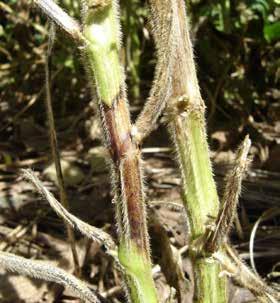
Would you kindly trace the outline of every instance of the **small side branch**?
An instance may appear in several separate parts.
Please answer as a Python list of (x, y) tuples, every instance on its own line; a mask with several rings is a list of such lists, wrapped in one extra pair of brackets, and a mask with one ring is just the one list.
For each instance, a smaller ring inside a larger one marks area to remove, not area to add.
[(218, 215), (217, 220), (214, 231), (211, 231), (207, 241), (206, 246), (207, 251), (213, 252), (217, 250), (228, 235), (234, 219), (236, 215), (236, 211), (239, 197), (241, 190), (241, 184), (243, 176), (247, 168), (248, 159), (247, 159), (251, 144), (251, 141), (247, 135), (238, 150), (236, 156), (235, 165), (233, 169), (226, 178), (226, 183), (225, 192), (222, 201), (222, 207)]
[(11, 272), (16, 273), (33, 278), (56, 283), (68, 288), (75, 293), (77, 297), (88, 302), (97, 303), (107, 302), (98, 295), (85, 283), (72, 275), (61, 269), (51, 265), (45, 262), (31, 260), (21, 257), (5, 252), (0, 251), (0, 267), (1, 267)]
[(176, 33), (176, 27), (178, 27), (177, 14), (175, 11), (177, 8), (174, 4), (174, 0), (166, 2), (167, 1), (150, 0), (150, 5), (152, 18), (150, 22), (153, 30), (153, 34), (157, 50), (157, 64), (155, 70), (154, 82), (148, 99), (142, 111), (138, 117), (135, 124), (135, 138), (139, 144), (142, 142), (156, 126), (158, 119), (162, 113), (171, 94), (172, 74), (175, 61)]
[(82, 234), (88, 238), (101, 244), (104, 245), (108, 252), (115, 249), (115, 244), (110, 235), (100, 229), (99, 229), (84, 222), (73, 215), (66, 210), (55, 198), (46, 188), (42, 183), (35, 175), (31, 170), (23, 170), (23, 175), (26, 179), (32, 183), (37, 190), (48, 202), (53, 209), (67, 224), (76, 229)]
[(52, 0), (34, 0), (35, 5), (36, 5), (54, 22), (65, 31), (75, 40), (79, 41), (83, 41), (84, 39), (82, 34), (80, 25), (75, 19), (70, 16), (59, 6)]
[(240, 259), (237, 253), (231, 248), (227, 245), (225, 245), (225, 250), (221, 250), (212, 254), (213, 258), (217, 260), (221, 265), (224, 271), (221, 273), (224, 273), (236, 281), (240, 285), (248, 289), (257, 297), (260, 302), (271, 303), (275, 303), (279, 302), (280, 298), (280, 294), (275, 290), (267, 285), (263, 280), (252, 272)]

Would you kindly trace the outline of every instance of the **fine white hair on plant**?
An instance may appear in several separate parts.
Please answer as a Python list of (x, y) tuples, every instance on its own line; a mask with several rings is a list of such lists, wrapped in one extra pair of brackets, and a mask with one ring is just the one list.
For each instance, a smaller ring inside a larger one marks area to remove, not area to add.
[(222, 206), (218, 215), (216, 225), (214, 231), (209, 238), (208, 245), (211, 251), (217, 250), (223, 241), (228, 235), (233, 222), (234, 218), (236, 214), (236, 210), (238, 203), (238, 199), (241, 191), (241, 187), (242, 179), (247, 168), (248, 164), (248, 156), (251, 145), (251, 141), (247, 135), (244, 140), (241, 144), (237, 151), (236, 155), (235, 164), (233, 168), (226, 177), (226, 185), (224, 195), (222, 201)]
[(7, 252), (0, 251), (0, 266), (5, 269), (11, 272), (16, 273), (33, 278), (56, 283), (66, 287), (70, 289), (77, 297), (88, 302), (97, 303), (101, 303), (101, 301), (90, 287), (84, 282), (78, 279), (72, 275), (61, 269), (51, 265), (46, 262), (30, 260)]
[(175, 52), (176, 48), (178, 27), (177, 12), (177, 8), (174, 0), (171, 0), (169, 5), (164, 1), (150, 1), (151, 13), (152, 17), (150, 21), (153, 31), (154, 39), (156, 43), (157, 61), (153, 83), (149, 97), (135, 124), (135, 129), (137, 129), (137, 139), (140, 144), (149, 134), (154, 129), (159, 118), (166, 106), (166, 104), (170, 97), (172, 92), (172, 77), (175, 61)]

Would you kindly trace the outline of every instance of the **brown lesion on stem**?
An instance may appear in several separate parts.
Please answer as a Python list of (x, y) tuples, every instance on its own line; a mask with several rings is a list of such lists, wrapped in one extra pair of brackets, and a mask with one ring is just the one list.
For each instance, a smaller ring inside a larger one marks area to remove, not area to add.
[(113, 102), (111, 108), (101, 102), (100, 108), (103, 115), (103, 120), (104, 127), (107, 137), (107, 143), (113, 163), (114, 174), (119, 177), (115, 181), (116, 192), (121, 195), (120, 199), (121, 207), (127, 208), (121, 212), (128, 217), (123, 217), (120, 227), (124, 233), (124, 237), (130, 242), (134, 242), (140, 251), (144, 252), (149, 259), (149, 252), (148, 235), (146, 226), (144, 197), (141, 172), (141, 155), (139, 147), (132, 138), (131, 131), (131, 123), (125, 95), (124, 93), (120, 92)]
[(145, 210), (144, 201), (141, 178), (140, 163), (140, 154), (138, 150), (135, 150), (126, 155), (122, 162), (120, 166), (121, 182), (121, 187), (123, 187), (122, 193), (123, 199), (126, 204), (127, 208), (127, 212), (129, 224), (129, 230), (128, 228), (129, 236), (130, 240), (136, 243), (137, 246), (147, 254), (149, 252), (149, 248), (147, 238), (147, 233), (145, 221)]
[(107, 142), (109, 149), (111, 157), (115, 165), (118, 165), (120, 161), (125, 155), (131, 147), (131, 137), (130, 133), (131, 125), (129, 115), (127, 108), (125, 98), (120, 95), (115, 98), (110, 108), (104, 102), (101, 111), (103, 111), (104, 117), (104, 126), (106, 130), (107, 134)]

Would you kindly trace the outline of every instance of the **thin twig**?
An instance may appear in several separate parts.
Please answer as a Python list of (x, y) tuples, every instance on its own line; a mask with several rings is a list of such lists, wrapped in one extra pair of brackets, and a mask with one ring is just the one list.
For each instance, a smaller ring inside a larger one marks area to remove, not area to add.
[[(12, 124), (15, 124), (24, 113), (38, 101), (45, 91), (45, 85), (43, 85), (36, 95), (35, 93), (33, 96), (21, 110), (16, 114), (15, 114), (11, 120), (12, 121), (8, 121), (4, 126), (0, 128), (0, 132), (2, 131)], [(54, 79), (62, 69), (63, 68), (59, 68), (52, 76), (51, 81), (55, 80)]]
[[(61, 166), (59, 149), (58, 148), (57, 138), (53, 113), (51, 96), (50, 77), (50, 72), (51, 54), (54, 42), (55, 36), (55, 26), (53, 22), (51, 22), (48, 43), (48, 47), (46, 56), (45, 61), (45, 67), (46, 89), (46, 93), (45, 104), (47, 115), (50, 142), (52, 157), (55, 164), (56, 173), (58, 182), (60, 199), (62, 205), (69, 210), (69, 206), (67, 194), (65, 188), (64, 180)], [(74, 263), (75, 271), (78, 276), (80, 275), (80, 271), (79, 260), (76, 248), (75, 241), (75, 237), (73, 232), (70, 227), (66, 224), (67, 235), (71, 248)]]
[(224, 270), (221, 274), (225, 274), (230, 277), (234, 279), (238, 284), (248, 289), (258, 298), (260, 302), (268, 302), (275, 303), (279, 302), (280, 298), (280, 294), (275, 290), (267, 285), (262, 279), (254, 274), (240, 259), (238, 255), (230, 246), (225, 244), (224, 247), (225, 249), (213, 253), (213, 258), (217, 260), (221, 265)]
[(108, 252), (116, 249), (115, 244), (113, 240), (110, 235), (100, 229), (90, 225), (88, 223), (84, 222), (73, 215), (64, 208), (47, 189), (31, 170), (25, 169), (24, 168), (23, 173), (24, 178), (31, 182), (39, 193), (45, 198), (53, 209), (67, 224), (76, 229), (82, 234), (88, 238), (105, 246)]
[(31, 260), (8, 253), (0, 251), (0, 266), (11, 272), (16, 273), (33, 278), (39, 279), (52, 282), (59, 284), (68, 288), (74, 292), (76, 296), (83, 300), (90, 302), (97, 303), (105, 302), (105, 299), (97, 297), (93, 290), (82, 281), (78, 279), (72, 275), (61, 269), (42, 261), (37, 261)]
[(251, 143), (249, 136), (246, 136), (243, 142), (239, 148), (236, 155), (235, 165), (233, 169), (226, 178), (226, 183), (225, 192), (222, 201), (222, 207), (219, 212), (213, 233), (211, 231), (206, 244), (207, 250), (212, 252), (218, 249), (221, 244), (227, 237), (231, 227), (234, 219), (236, 215), (236, 211), (239, 197), (241, 190), (241, 185), (242, 179), (247, 167), (248, 161), (247, 157), (250, 149)]

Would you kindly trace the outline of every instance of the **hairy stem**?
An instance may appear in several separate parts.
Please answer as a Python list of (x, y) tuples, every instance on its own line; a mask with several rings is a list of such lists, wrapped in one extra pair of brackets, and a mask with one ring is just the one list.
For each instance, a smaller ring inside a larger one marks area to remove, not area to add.
[(178, 26), (176, 1), (172, 0), (170, 1), (152, 1), (151, 10), (151, 17), (150, 22), (153, 32), (157, 55), (157, 66), (156, 64), (154, 79), (148, 100), (147, 100), (143, 109), (137, 118), (135, 125), (135, 130), (136, 132), (135, 137), (140, 144), (154, 129), (159, 118), (166, 106), (166, 104), (171, 95), (172, 89), (172, 77), (175, 61), (175, 56), (174, 56), (176, 44), (175, 45), (176, 27)]
[(213, 252), (218, 250), (222, 243), (227, 241), (227, 238), (234, 219), (236, 217), (237, 211), (238, 200), (241, 190), (241, 186), (242, 178), (246, 170), (248, 162), (248, 155), (251, 144), (251, 141), (247, 135), (239, 148), (236, 155), (235, 165), (233, 169), (229, 173), (226, 178), (226, 185), (224, 195), (222, 199), (222, 205), (216, 222), (214, 231), (210, 231), (210, 233), (205, 244), (207, 250)]
[(220, 265), (214, 260), (209, 261), (206, 256), (208, 251), (202, 251), (197, 247), (198, 239), (204, 236), (207, 231), (207, 227), (211, 221), (217, 218), (219, 211), (219, 201), (212, 171), (207, 140), (204, 115), (205, 109), (204, 103), (201, 97), (196, 73), (192, 46), (189, 31), (189, 27), (186, 16), (184, 1), (178, 0), (178, 20), (179, 22), (175, 55), (177, 64), (174, 68), (173, 77), (173, 93), (167, 113), (169, 114), (170, 120), (169, 126), (177, 148), (183, 184), (183, 200), (188, 215), (192, 256), (195, 276), (195, 302), (215, 302), (220, 303), (227, 302), (226, 287), (226, 279), (219, 276), (220, 270)]
[(131, 137), (131, 125), (125, 89), (123, 69), (119, 61), (120, 43), (117, 1), (85, 1), (83, 12), (83, 34), (87, 41), (85, 48), (85, 64), (90, 80), (90, 84), (93, 90), (97, 89), (99, 110), (102, 119), (106, 143), (111, 155), (113, 182), (119, 239), (119, 261), (124, 268), (129, 296), (133, 302), (157, 302), (157, 298), (154, 284), (151, 273), (151, 264), (149, 252), (149, 242), (147, 229), (145, 205), (142, 181), (140, 149)]

